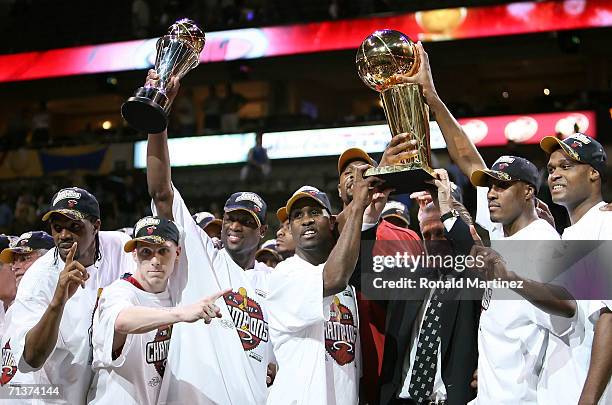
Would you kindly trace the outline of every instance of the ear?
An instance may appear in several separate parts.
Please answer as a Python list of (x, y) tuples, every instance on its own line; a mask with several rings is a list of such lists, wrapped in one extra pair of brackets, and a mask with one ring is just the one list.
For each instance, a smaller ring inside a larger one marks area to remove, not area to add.
[(260, 238), (263, 239), (267, 231), (268, 227), (269, 226), (265, 224), (260, 227)]
[(181, 253), (181, 246), (177, 246), (176, 255), (177, 256), (176, 259), (177, 261), (179, 257), (180, 257)]
[(596, 180), (601, 180), (601, 176), (599, 172), (595, 169), (592, 167), (590, 167), (589, 176), (589, 180), (593, 182), (598, 181)]
[(338, 197), (339, 195), (340, 199), (342, 199), (342, 195), (341, 191), (340, 182), (337, 187), (338, 193)]
[(95, 221), (96, 222), (92, 224), (96, 232), (97, 233), (100, 229), (101, 225), (101, 221), (102, 220), (98, 219)]
[(133, 260), (137, 263), (138, 263), (137, 254), (137, 250), (135, 249), (131, 252), (132, 254)]
[(526, 185), (525, 196), (527, 200), (533, 198), (535, 202), (535, 188), (531, 185)]
[(332, 232), (333, 232), (337, 220), (335, 215), (331, 215), (329, 218), (329, 227)]

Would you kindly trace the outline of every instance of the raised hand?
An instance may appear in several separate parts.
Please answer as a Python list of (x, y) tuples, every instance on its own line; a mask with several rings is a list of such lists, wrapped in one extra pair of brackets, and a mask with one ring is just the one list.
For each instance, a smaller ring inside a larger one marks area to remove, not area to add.
[(352, 203), (356, 204), (363, 212), (372, 201), (373, 196), (376, 191), (376, 187), (382, 184), (381, 180), (375, 177), (371, 176), (367, 178), (363, 177), (364, 172), (371, 166), (365, 164), (361, 165), (353, 166), (353, 175), (354, 179), (353, 188), (353, 199)]
[(451, 210), (452, 206), (452, 202), (451, 185), (448, 173), (445, 169), (433, 169), (437, 176), (437, 179), (434, 179), (433, 182), (437, 189), (437, 201), (441, 214), (447, 213)]
[(397, 164), (404, 160), (414, 157), (417, 153), (417, 141), (411, 137), (409, 133), (402, 133), (395, 136), (393, 136), (390, 142), (384, 151), (379, 166), (389, 166)]
[[(171, 77), (167, 87), (166, 95), (168, 98), (169, 103), (172, 103), (178, 93), (180, 87), (180, 83), (177, 77)], [(145, 84), (147, 86), (155, 87), (158, 83), (160, 81), (160, 77), (154, 69), (150, 69), (148, 72)]]
[(79, 286), (85, 288), (85, 283), (88, 279), (89, 275), (84, 266), (73, 258), (77, 250), (77, 242), (74, 242), (67, 255), (64, 268), (60, 273), (53, 299), (57, 305), (64, 305), (76, 292)]
[(417, 72), (414, 76), (400, 75), (394, 75), (394, 81), (398, 83), (406, 83), (419, 84), (421, 87), (425, 101), (429, 104), (436, 101), (439, 101), (439, 97), (435, 88), (430, 66), (428, 55), (424, 49), (420, 40), (416, 45), (419, 62), (419, 67)]

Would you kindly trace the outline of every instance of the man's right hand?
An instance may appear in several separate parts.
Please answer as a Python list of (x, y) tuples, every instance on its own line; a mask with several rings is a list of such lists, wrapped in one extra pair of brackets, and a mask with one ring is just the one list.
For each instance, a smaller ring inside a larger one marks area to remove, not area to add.
[[(180, 88), (180, 83), (177, 77), (171, 77), (170, 79), (165, 93), (168, 98), (168, 102), (171, 104), (177, 95)], [(145, 86), (155, 87), (159, 81), (160, 77), (154, 69), (150, 69), (146, 79)]]
[(183, 322), (193, 323), (202, 318), (207, 325), (215, 318), (220, 318), (222, 317), (220, 309), (215, 303), (215, 301), (227, 293), (231, 292), (230, 288), (216, 293), (209, 297), (204, 298), (193, 304), (181, 307), (179, 307), (180, 319)]
[(77, 242), (74, 242), (67, 255), (64, 269), (61, 271), (52, 302), (56, 306), (63, 306), (76, 292), (79, 286), (84, 288), (85, 284), (89, 277), (88, 273), (83, 265), (74, 259), (77, 248)]
[(353, 175), (354, 179), (353, 188), (353, 200), (350, 204), (354, 204), (363, 213), (372, 201), (373, 196), (376, 191), (376, 187), (382, 184), (382, 181), (376, 177), (372, 176), (364, 179), (363, 174), (371, 166), (364, 164), (353, 167)]
[(398, 164), (402, 161), (413, 157), (418, 153), (417, 148), (417, 142), (415, 139), (411, 139), (410, 134), (406, 133), (403, 133), (393, 136), (389, 144), (384, 151), (379, 166), (389, 166)]

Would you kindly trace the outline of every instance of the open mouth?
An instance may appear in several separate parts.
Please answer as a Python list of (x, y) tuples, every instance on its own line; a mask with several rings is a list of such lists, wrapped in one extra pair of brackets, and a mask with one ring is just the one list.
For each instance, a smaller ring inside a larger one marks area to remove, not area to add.
[(554, 184), (551, 189), (551, 192), (558, 192), (563, 190), (567, 187), (564, 185), (558, 184)]
[(302, 233), (302, 237), (305, 239), (310, 239), (314, 237), (318, 233), (313, 229), (307, 229)]

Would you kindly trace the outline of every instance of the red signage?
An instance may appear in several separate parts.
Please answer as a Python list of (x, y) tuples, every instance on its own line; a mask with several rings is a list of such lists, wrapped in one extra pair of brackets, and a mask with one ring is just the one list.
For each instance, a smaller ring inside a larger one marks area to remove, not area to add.
[[(559, 1), (525, 2), (482, 7), (431, 10), (385, 17), (375, 17), (285, 26), (245, 29), (207, 33), (207, 42), (201, 57), (201, 62), (215, 62), (347, 49), (357, 49), (363, 39), (376, 30), (386, 28), (402, 31), (412, 38), (424, 41), (435, 41), (521, 34), (574, 29), (581, 29), (612, 26), (612, 0), (565, 0)], [(115, 43), (0, 56), (0, 82), (5, 82), (84, 74), (146, 69), (154, 63), (156, 39)]]

